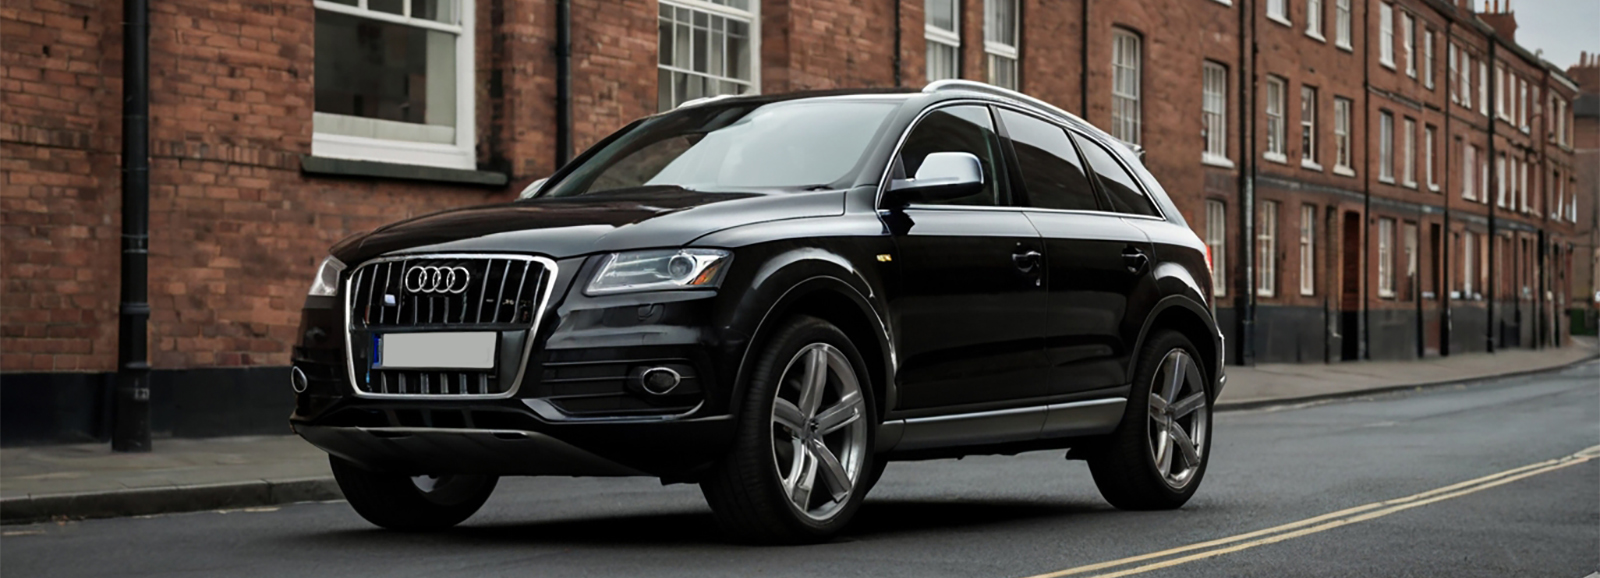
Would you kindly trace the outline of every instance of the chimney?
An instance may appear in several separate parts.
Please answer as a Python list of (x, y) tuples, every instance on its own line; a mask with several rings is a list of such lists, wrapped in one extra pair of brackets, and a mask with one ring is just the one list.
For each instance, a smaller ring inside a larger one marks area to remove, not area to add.
[(1479, 19), (1490, 25), (1500, 37), (1511, 43), (1515, 43), (1515, 33), (1517, 29), (1515, 14), (1510, 8), (1510, 0), (1493, 0), (1492, 6), (1488, 11), (1478, 14)]
[(1600, 93), (1600, 55), (1583, 52), (1580, 56), (1579, 64), (1569, 67), (1566, 72), (1568, 76), (1578, 84), (1581, 92), (1585, 94), (1595, 94)]

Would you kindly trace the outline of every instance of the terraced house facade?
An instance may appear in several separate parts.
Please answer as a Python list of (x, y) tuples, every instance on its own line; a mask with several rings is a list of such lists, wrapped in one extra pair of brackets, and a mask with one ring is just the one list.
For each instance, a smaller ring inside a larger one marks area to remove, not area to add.
[[(1220, 310), (1234, 363), (1416, 358), (1501, 348), (1562, 346), (1576, 197), (1572, 79), (1516, 42), (1513, 13), (1436, 0), (320, 0), (293, 2), (151, 1), (151, 356), (156, 429), (172, 436), (281, 431), (288, 400), (284, 378), (307, 280), (328, 246), (351, 233), (438, 209), (505, 200), (626, 122), (703, 96), (853, 87), (917, 87), (942, 78), (971, 78), (1019, 90), (1065, 108), (1147, 150), (1146, 162), (1211, 249)], [(0, 292), (0, 399), (7, 443), (105, 437), (105, 406), (117, 352), (121, 5), (84, 0), (18, 0), (1, 7), (0, 217), (4, 282)]]

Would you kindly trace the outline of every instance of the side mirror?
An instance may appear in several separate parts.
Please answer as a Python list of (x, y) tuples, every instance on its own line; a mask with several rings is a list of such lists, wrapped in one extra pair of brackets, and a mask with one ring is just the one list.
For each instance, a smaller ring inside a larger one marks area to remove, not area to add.
[(887, 197), (891, 207), (900, 207), (914, 203), (949, 201), (979, 193), (984, 187), (982, 164), (974, 154), (962, 152), (937, 152), (926, 156), (913, 179), (897, 179), (891, 182)]
[(548, 177), (535, 180), (526, 187), (518, 194), (517, 199), (520, 200), (528, 199), (534, 197), (548, 180)]

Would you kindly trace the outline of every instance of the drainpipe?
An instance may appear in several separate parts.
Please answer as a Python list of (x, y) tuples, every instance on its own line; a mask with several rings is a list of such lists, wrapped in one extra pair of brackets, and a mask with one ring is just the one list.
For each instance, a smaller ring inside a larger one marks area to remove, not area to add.
[[(1452, 196), (1449, 192), (1454, 173), (1452, 171), (1450, 145), (1453, 140), (1451, 128), (1455, 102), (1447, 101), (1444, 105), (1444, 134), (1446, 153), (1443, 160), (1444, 183), (1443, 222), (1441, 229), (1439, 262), (1442, 270), (1435, 271), (1439, 293), (1436, 297), (1442, 304), (1442, 317), (1440, 329), (1439, 352), (1440, 357), (1448, 357), (1450, 348), (1453, 325), (1451, 290), (1453, 278), (1446, 273), (1452, 270), (1451, 250), (1453, 246), (1451, 239)], [(1453, 46), (1455, 20), (1451, 18), (1447, 23), (1446, 36), (1446, 50)], [(1446, 95), (1460, 87), (1458, 78), (1446, 77)], [(1463, 148), (1467, 144), (1463, 138)], [(1460, 72), (1459, 63), (1456, 71)]]
[(902, 34), (903, 26), (901, 21), (902, 15), (902, 3), (906, 0), (894, 0), (893, 7), (893, 18), (894, 22), (893, 33), (894, 50), (893, 59), (893, 80), (895, 88), (903, 86), (902, 57)]
[(1256, 60), (1258, 49), (1255, 39), (1255, 2), (1240, 2), (1239, 18), (1241, 62), (1248, 60), (1248, 70), (1239, 74), (1239, 116), (1241, 140), (1240, 167), (1240, 195), (1239, 212), (1241, 221), (1239, 251), (1242, 273), (1236, 300), (1241, 305), (1239, 313), (1240, 363), (1244, 366), (1253, 366), (1255, 362), (1255, 327), (1256, 297), (1254, 287), (1254, 186), (1258, 168), (1255, 143), (1253, 103), (1257, 88), (1256, 75)]
[(571, 0), (558, 0), (556, 7), (557, 11), (556, 50), (556, 169), (563, 167), (572, 157), (572, 137), (573, 127), (571, 105), (571, 21), (570, 16)]
[[(1368, 257), (1370, 250), (1372, 179), (1372, 147), (1369, 140), (1364, 148), (1363, 163), (1366, 169), (1363, 173), (1363, 210), (1360, 220), (1362, 240), (1359, 247), (1360, 283), (1357, 306), (1360, 313), (1356, 329), (1357, 335), (1357, 360), (1370, 360), (1369, 340), (1370, 306), (1370, 281)], [(1371, 113), (1370, 99), (1373, 93), (1371, 89), (1370, 74), (1373, 63), (1363, 62), (1363, 126), (1370, 130), (1372, 126), (1370, 121)], [(1363, 55), (1369, 57), (1372, 53), (1372, 34), (1363, 33)], [(1362, 21), (1367, 22), (1369, 7), (1363, 3)], [(1391, 139), (1396, 132), (1397, 127), (1391, 124)], [(1393, 150), (1391, 145), (1391, 163)], [(1352, 338), (1346, 334), (1345, 339)]]
[[(1497, 324), (1495, 317), (1495, 302), (1498, 297), (1498, 272), (1496, 266), (1501, 256), (1497, 252), (1499, 244), (1497, 233), (1496, 209), (1499, 202), (1500, 172), (1502, 165), (1498, 161), (1496, 141), (1498, 105), (1498, 87), (1485, 91), (1488, 97), (1487, 109), (1488, 113), (1488, 162), (1490, 167), (1489, 174), (1489, 194), (1494, 196), (1493, 201), (1486, 203), (1489, 209), (1488, 220), (1488, 242), (1485, 249), (1488, 253), (1488, 281), (1486, 291), (1488, 295), (1486, 333), (1486, 351), (1492, 353), (1497, 349), (1495, 337)], [(1488, 65), (1483, 69), (1487, 72), (1482, 82), (1490, 82), (1497, 65), (1496, 49), (1497, 45), (1497, 35), (1489, 35)]]
[(148, 294), (149, 189), (148, 106), (149, 102), (148, 47), (148, 0), (124, 0), (123, 104), (121, 197), (122, 204), (121, 267), (118, 336), (118, 366), (113, 402), (112, 450), (119, 452), (149, 452), (151, 448), (149, 405), (148, 320), (150, 313)]
[(1090, 44), (1089, 39), (1091, 29), (1089, 20), (1090, 10), (1090, 0), (1081, 0), (1080, 65), (1080, 107), (1079, 114), (1086, 123), (1089, 119), (1089, 108), (1088, 104), (1089, 94), (1088, 80), (1089, 60), (1088, 53)]

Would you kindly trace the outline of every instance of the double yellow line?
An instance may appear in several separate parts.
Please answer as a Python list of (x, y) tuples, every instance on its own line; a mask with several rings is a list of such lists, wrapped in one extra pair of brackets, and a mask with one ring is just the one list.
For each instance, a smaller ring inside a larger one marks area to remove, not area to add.
[[(1109, 573), (1095, 574), (1093, 578), (1113, 578), (1144, 573), (1284, 541), (1374, 519), (1410, 509), (1467, 495), (1530, 477), (1550, 472), (1600, 458), (1600, 446), (1594, 446), (1571, 455), (1524, 466), (1405, 497), (1367, 504), (1265, 529), (1157, 552), (1036, 575), (1029, 578), (1058, 578), (1112, 569)], [(1150, 563), (1134, 566), (1142, 562)]]

